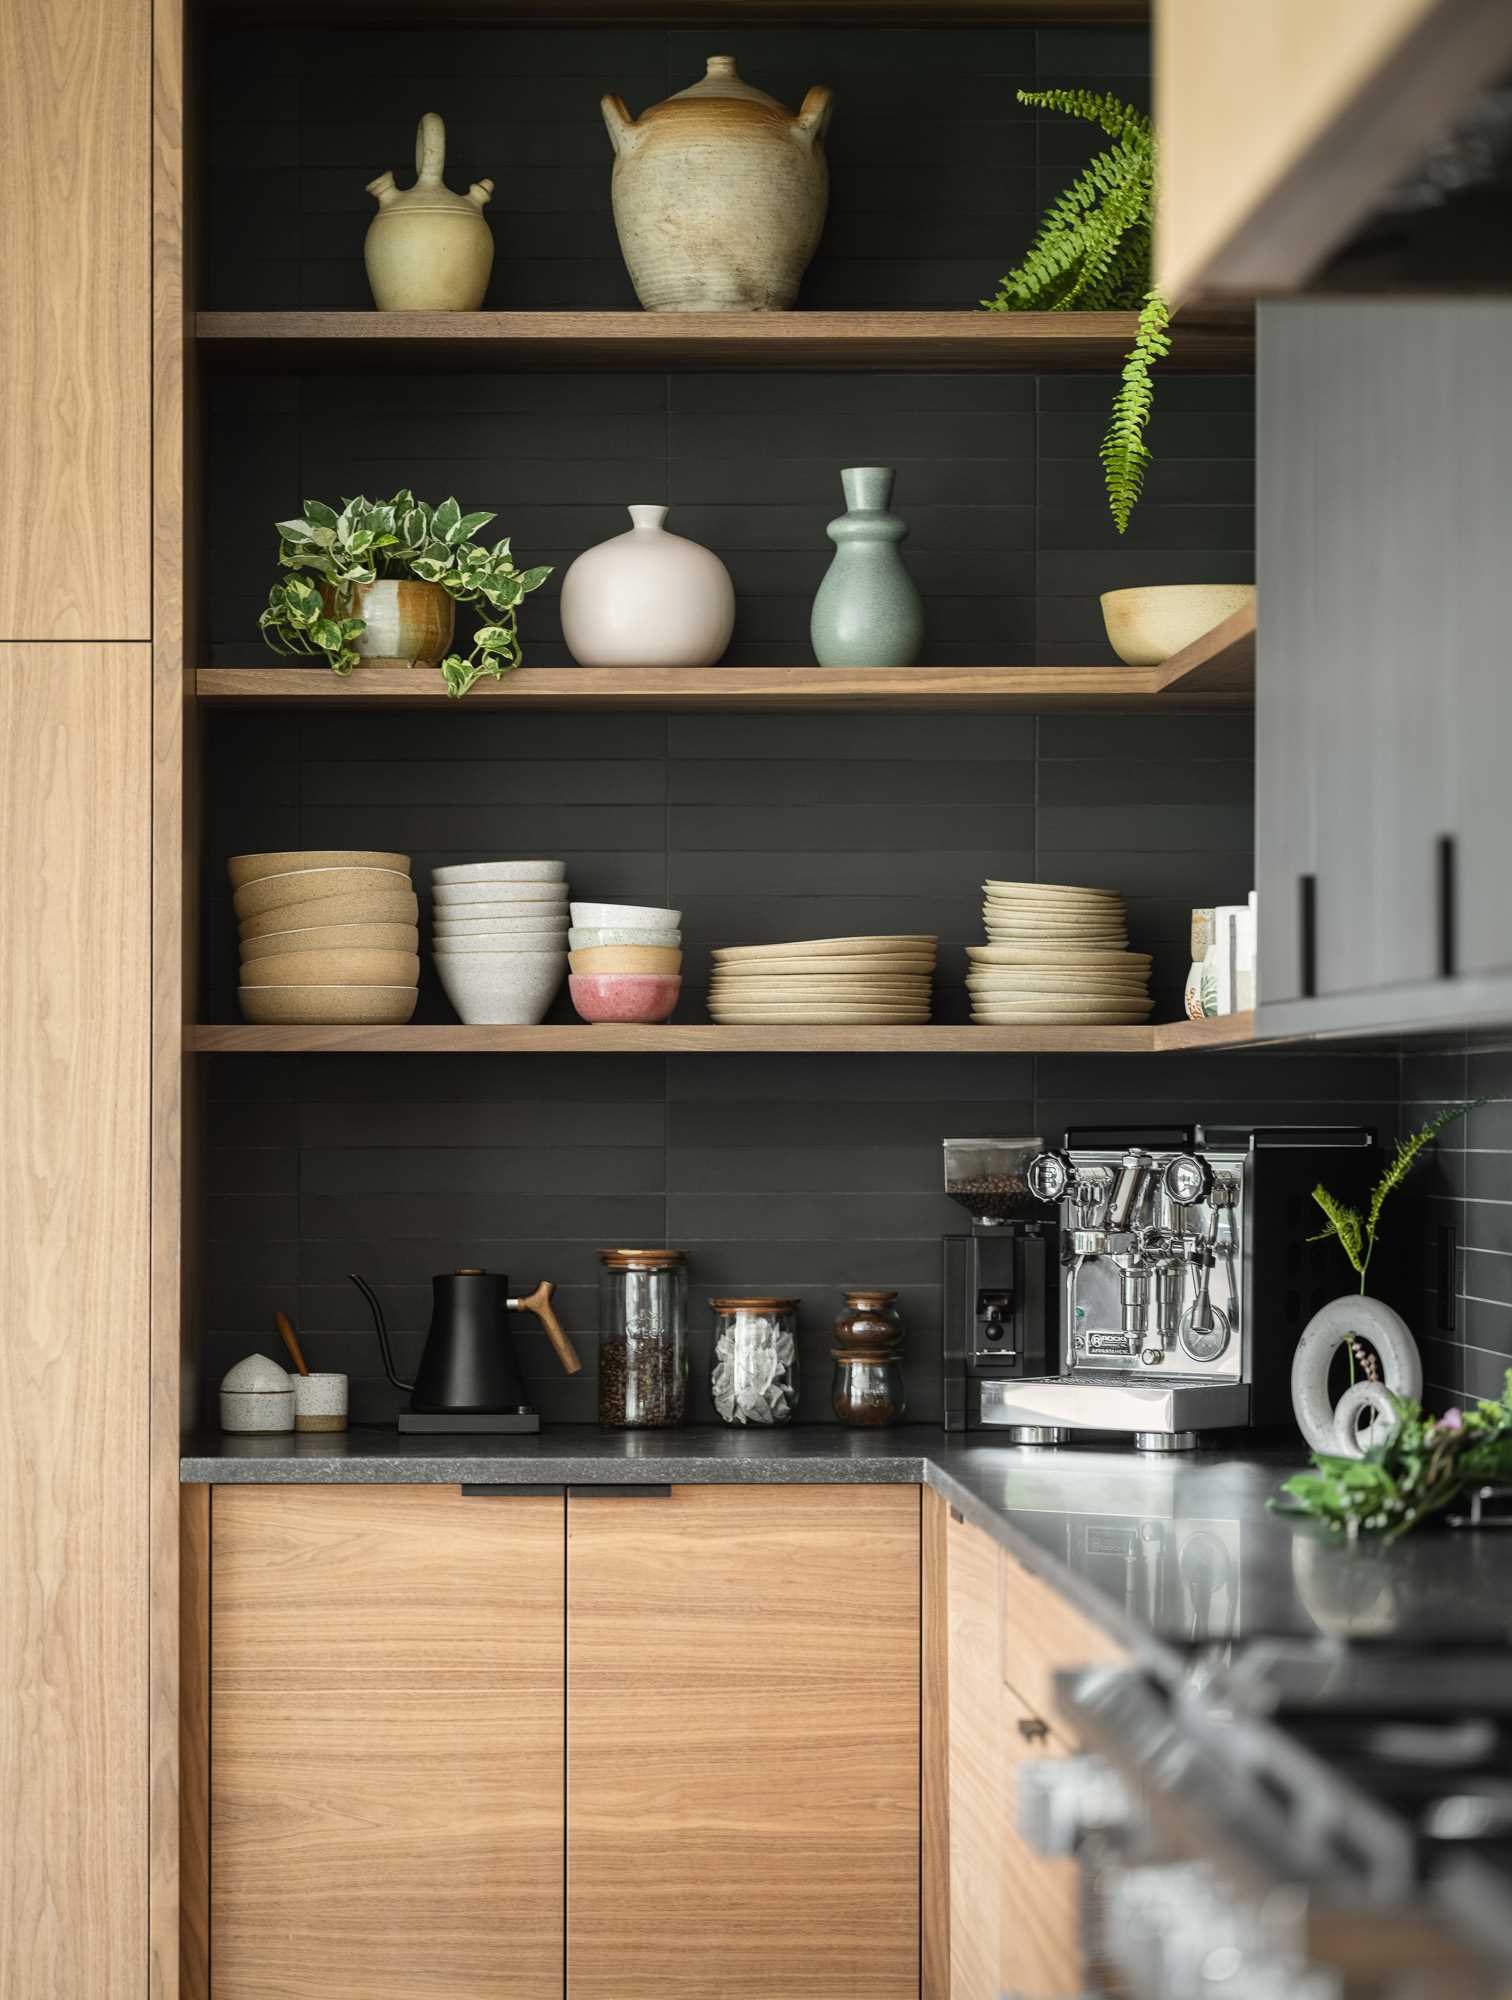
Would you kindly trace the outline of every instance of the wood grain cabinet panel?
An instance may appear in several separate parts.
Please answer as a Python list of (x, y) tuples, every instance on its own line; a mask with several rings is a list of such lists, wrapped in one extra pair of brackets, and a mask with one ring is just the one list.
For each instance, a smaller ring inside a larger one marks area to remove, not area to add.
[(1001, 1688), (999, 1737), (1004, 1781), (1004, 1815), (993, 1857), (1001, 1873), (998, 1993), (1013, 2000), (1064, 2000), (1087, 1989), (1079, 1936), (1080, 1906), (1078, 1864), (1073, 1860), (1052, 1860), (1037, 1852), (1018, 1831), (1018, 1780), (1024, 1769), (1047, 1758), (1063, 1758), (1070, 1753), (1041, 1716), (1006, 1685)]
[[(0, 646), (0, 1091), (6, 1126), (0, 1153), (0, 1268), (4, 1281), (4, 1383), (0, 1393), (0, 1997), (13, 2000), (141, 2000), (147, 1955), (147, 1598), (148, 1194), (150, 649), (144, 646)], [(27, 521), (8, 538), (34, 555), (50, 543)]]
[(1003, 1687), (1000, 1670), (1000, 1571), (998, 1547), (982, 1530), (953, 1517), (947, 1533), (947, 1605), (949, 1709), (950, 2000), (998, 2000), (1002, 1937), (1001, 1837), (1005, 1821), (1007, 1764), (1002, 1742)]
[(1056, 1673), (1084, 1666), (1127, 1664), (1128, 1649), (1096, 1625), (1045, 1580), (1004, 1551), (1001, 1555), (1001, 1678), (1012, 1687), (1026, 1708), (1045, 1719), (1064, 1739), (1069, 1733), (1060, 1713), (1054, 1684)]
[(573, 1496), (568, 1507), (568, 2000), (884, 2000), (916, 2000), (919, 1989), (920, 1497), (917, 1486), (681, 1486), (660, 1497)]
[(211, 1980), (215, 2000), (559, 2000), (563, 1986), (564, 1499), (547, 1496), (465, 1497), (456, 1487), (231, 1487), (217, 1488), (212, 1503)]
[(0, 639), (144, 639), (151, 636), (151, 0), (6, 0), (0, 12), (0, 301), (5, 361), (0, 368), (0, 482), (17, 526), (0, 539)]

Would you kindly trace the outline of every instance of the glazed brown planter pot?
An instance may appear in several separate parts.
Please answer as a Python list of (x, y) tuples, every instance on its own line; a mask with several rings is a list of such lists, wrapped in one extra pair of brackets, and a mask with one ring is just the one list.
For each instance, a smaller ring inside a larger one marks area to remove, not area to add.
[[(353, 585), (350, 615), (363, 618), (367, 629), (354, 641), (354, 649), (362, 659), (399, 659), (419, 663), (438, 664), (450, 649), (454, 632), (455, 602), (440, 585), (407, 579), (380, 579), (372, 583)], [(321, 593), (329, 611), (336, 616), (333, 593), (328, 588)]]

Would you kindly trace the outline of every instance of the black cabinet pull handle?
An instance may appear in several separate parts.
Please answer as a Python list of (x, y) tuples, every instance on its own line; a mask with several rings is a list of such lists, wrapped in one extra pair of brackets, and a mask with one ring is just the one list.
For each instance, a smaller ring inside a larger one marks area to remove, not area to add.
[(570, 1499), (604, 1498), (635, 1499), (670, 1499), (673, 1489), (670, 1483), (638, 1483), (585, 1483), (568, 1485), (567, 1492)]
[(463, 1497), (486, 1498), (559, 1496), (566, 1490), (562, 1484), (522, 1483), (463, 1483), (459, 1489)]
[(1036, 1716), (1018, 1718), (1017, 1727), (1022, 1738), (1028, 1742), (1037, 1742), (1046, 1739), (1049, 1734), (1048, 1724), (1042, 1719)]
[(1316, 997), (1317, 989), (1317, 941), (1316, 904), (1317, 877), (1310, 872), (1298, 877), (1299, 961), (1299, 977), (1300, 995), (1304, 998)]
[(1446, 979), (1455, 977), (1457, 970), (1456, 845), (1453, 836), (1443, 835), (1438, 838), (1436, 845), (1436, 883), (1438, 976)]

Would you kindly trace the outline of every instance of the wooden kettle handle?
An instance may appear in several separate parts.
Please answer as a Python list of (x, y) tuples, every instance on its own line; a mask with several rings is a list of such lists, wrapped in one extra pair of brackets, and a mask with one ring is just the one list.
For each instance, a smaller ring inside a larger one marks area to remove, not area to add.
[(582, 1364), (576, 1349), (555, 1315), (551, 1302), (556, 1286), (543, 1279), (531, 1295), (508, 1301), (514, 1309), (530, 1313), (538, 1318), (566, 1373), (570, 1375), (580, 1372)]

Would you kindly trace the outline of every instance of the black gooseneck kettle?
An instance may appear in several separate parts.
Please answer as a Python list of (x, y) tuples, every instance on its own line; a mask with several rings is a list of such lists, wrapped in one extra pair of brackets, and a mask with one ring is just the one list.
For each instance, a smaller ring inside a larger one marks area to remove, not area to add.
[(419, 1369), (412, 1383), (396, 1373), (383, 1308), (371, 1285), (357, 1273), (350, 1274), (370, 1306), (386, 1374), (395, 1387), (410, 1394), (410, 1405), (397, 1419), (400, 1432), (437, 1433), (538, 1432), (540, 1417), (528, 1402), (507, 1320), (509, 1311), (529, 1312), (539, 1320), (567, 1375), (578, 1373), (582, 1361), (551, 1307), (555, 1286), (543, 1280), (529, 1296), (510, 1296), (508, 1276), (471, 1268), (433, 1276), (433, 1310)]

